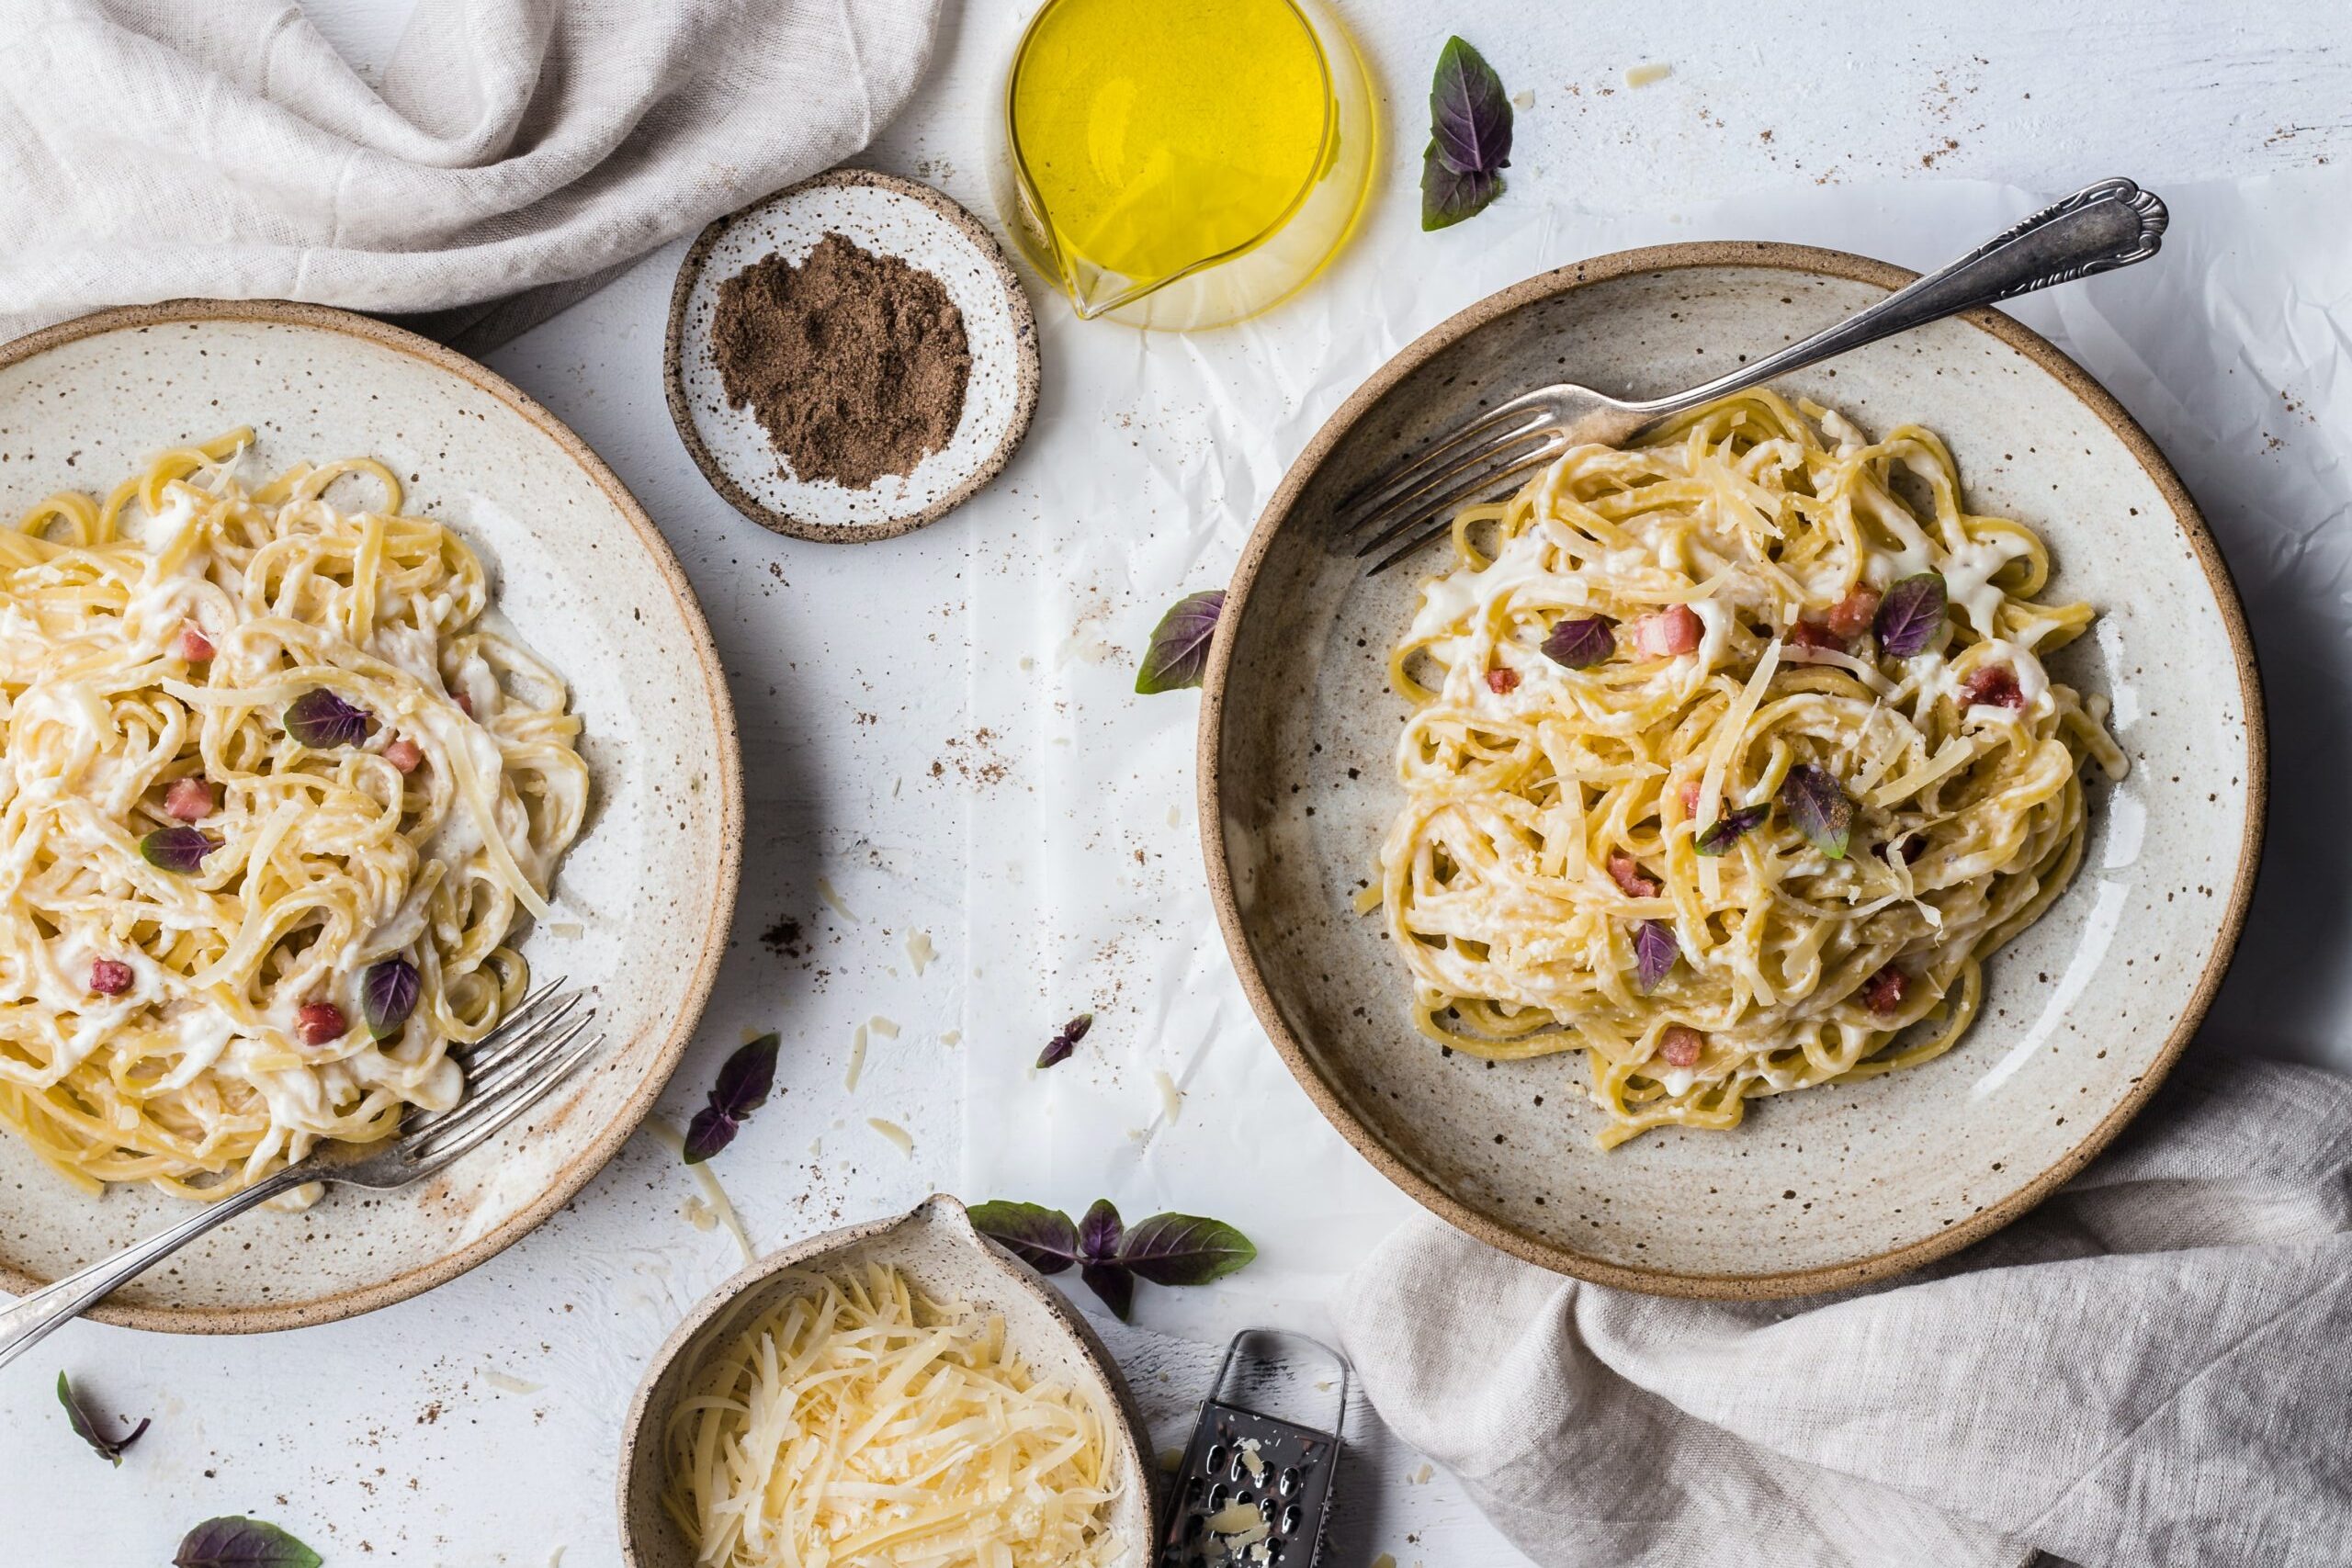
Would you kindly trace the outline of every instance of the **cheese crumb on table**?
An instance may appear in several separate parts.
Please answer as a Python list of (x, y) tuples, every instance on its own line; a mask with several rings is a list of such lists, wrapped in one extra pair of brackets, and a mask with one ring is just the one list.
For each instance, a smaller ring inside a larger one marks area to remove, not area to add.
[(868, 1044), (868, 1026), (862, 1024), (855, 1029), (853, 1036), (852, 1048), (843, 1081), (844, 1090), (854, 1092), (860, 1081)]
[(910, 1158), (915, 1143), (910, 1134), (892, 1122), (878, 1118), (869, 1118), (866, 1125)]
[(1636, 88), (1645, 86), (1666, 79), (1672, 74), (1672, 67), (1667, 63), (1653, 62), (1635, 66), (1624, 72), (1624, 81), (1627, 86)]

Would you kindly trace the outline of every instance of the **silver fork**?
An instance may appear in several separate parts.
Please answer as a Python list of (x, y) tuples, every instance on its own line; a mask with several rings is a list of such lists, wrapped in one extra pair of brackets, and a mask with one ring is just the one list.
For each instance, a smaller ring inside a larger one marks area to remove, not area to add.
[(578, 991), (557, 992), (551, 983), (535, 992), (466, 1056), (467, 1095), (452, 1109), (409, 1120), (392, 1140), (371, 1145), (325, 1144), (307, 1157), (198, 1211), (163, 1232), (24, 1297), (0, 1312), (0, 1367), (5, 1365), (70, 1319), (194, 1239), (267, 1199), (315, 1180), (390, 1190), (431, 1176), (496, 1134), (548, 1093), (602, 1043), (602, 1035), (582, 1036), (596, 1017)]
[(1568, 383), (1537, 388), (1486, 411), (1436, 439), (1400, 468), (1340, 503), (1337, 525), (1344, 536), (1372, 531), (1356, 556), (1368, 557), (1426, 519), (1440, 520), (1384, 556), (1366, 573), (1374, 576), (1446, 533), (1459, 507), (1508, 491), (1519, 479), (1580, 444), (1622, 445), (1660, 420), (1810, 365), (1942, 318), (2065, 281), (2132, 265), (2156, 254), (2169, 216), (2159, 197), (2120, 176), (2093, 184), (2039, 211), (1959, 259), (1810, 337), (1687, 391), (1647, 400), (1624, 400)]

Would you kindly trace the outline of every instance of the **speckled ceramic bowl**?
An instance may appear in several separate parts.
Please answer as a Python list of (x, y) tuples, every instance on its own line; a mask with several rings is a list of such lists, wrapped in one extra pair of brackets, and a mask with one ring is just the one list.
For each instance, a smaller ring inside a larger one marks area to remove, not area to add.
[(703, 1300), (655, 1354), (628, 1413), (621, 1442), (617, 1492), (626, 1568), (693, 1568), (694, 1551), (661, 1504), (665, 1483), (665, 1434), (677, 1399), (695, 1367), (748, 1323), (811, 1287), (816, 1280), (877, 1262), (895, 1268), (932, 1300), (967, 1302), (1003, 1318), (1007, 1342), (1031, 1368), (1080, 1391), (1102, 1418), (1121, 1493), (1112, 1523), (1125, 1547), (1121, 1568), (1143, 1568), (1157, 1533), (1159, 1517), (1147, 1429), (1113, 1358), (1082, 1316), (1037, 1274), (975, 1230), (961, 1202), (944, 1194), (932, 1197), (908, 1213), (822, 1234), (754, 1262)]
[[(411, 1296), (483, 1261), (556, 1211), (616, 1151), (646, 1112), (693, 1030), (718, 964), (733, 908), (742, 813), (737, 739), (729, 694), (703, 616), (669, 547), (614, 474), (569, 430), (519, 389), (467, 358), (383, 322), (320, 307), (268, 302), (182, 301), (90, 315), (0, 347), (0, 512), (12, 518), (56, 489), (105, 490), (161, 449), (251, 423), (261, 464), (374, 455), (407, 482), (409, 506), (452, 525), (484, 558), (500, 614), (571, 682), (592, 781), (587, 824), (556, 875), (557, 921), (531, 931), (522, 948), (540, 977), (567, 976), (594, 988), (607, 1044), (586, 1069), (494, 1141), (426, 1183), (389, 1195), (334, 1190), (307, 1213), (248, 1212), (97, 1306), (93, 1316), (145, 1328), (211, 1332), (268, 1330), (336, 1319)], [(187, 1214), (187, 1202), (125, 1187), (95, 1199), (66, 1184), (15, 1136), (0, 1133), (0, 1286), (18, 1292), (93, 1261)]]
[[(973, 494), (1001, 469), (1026, 434), (1039, 389), (1039, 360), (1034, 316), (1015, 274), (994, 239), (972, 213), (931, 186), (877, 171), (839, 168), (707, 225), (685, 257), (673, 289), (665, 349), (665, 375), (671, 415), (692, 457), (719, 493), (748, 518), (789, 536), (824, 541), (866, 541), (896, 536), (935, 521)], [(861, 491), (797, 477), (748, 409), (729, 407), (713, 355), (712, 331), (720, 284), (772, 254), (797, 264), (833, 231), (876, 255), (896, 256), (938, 277), (963, 315), (972, 361), (961, 419), (947, 446), (926, 457), (904, 478), (885, 476)]]
[(1685, 388), (1859, 309), (1913, 276), (1877, 261), (1787, 245), (1711, 243), (1622, 253), (1528, 280), (1460, 313), (1408, 346), (1340, 409), (1290, 469), (1243, 553), (1213, 649), (1200, 732), (1201, 816), (1209, 873), (1227, 944), (1258, 1015), (1309, 1094), (1351, 1142), (1418, 1200), (1464, 1230), (1530, 1261), (1606, 1284), (1683, 1296), (1765, 1297), (1849, 1287), (1939, 1258), (2019, 1214), (2086, 1162), (2144, 1102), (2185, 1044), (2222, 976), (2251, 890), (2263, 814), (2264, 753), (2256, 675), (2234, 591), (2192, 502), (2149, 439), (2106, 392), (2043, 339), (1990, 310), (1934, 325), (1775, 384), (1842, 410), (1870, 430), (1917, 421), (1947, 438), (1974, 508), (2022, 518), (2052, 546), (2054, 597), (2091, 602), (2098, 631), (2054, 658), (2061, 677), (2110, 699), (2131, 776), (2093, 792), (2091, 842), (2077, 882), (2041, 920), (1990, 960), (1983, 1015), (1953, 1051), (1917, 1069), (1755, 1101), (1736, 1131), (1659, 1130), (1603, 1153), (1581, 1053), (1499, 1066), (1438, 1052), (1405, 1019), (1406, 975), (1378, 919), (1351, 912), (1399, 798), (1392, 757), (1406, 707), (1385, 686), (1385, 653), (1408, 618), (1428, 561), (1370, 581), (1329, 529), (1333, 503), (1401, 453), (1487, 402), (1561, 378), (1641, 397)]

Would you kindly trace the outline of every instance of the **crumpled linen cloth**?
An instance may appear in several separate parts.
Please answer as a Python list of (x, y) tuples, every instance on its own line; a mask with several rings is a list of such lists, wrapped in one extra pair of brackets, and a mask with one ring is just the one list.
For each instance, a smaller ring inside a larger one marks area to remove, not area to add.
[(553, 313), (662, 243), (842, 160), (865, 146), (910, 94), (929, 60), (941, 0), (423, 0), (374, 87), (344, 62), (292, 0), (8, 0), (0, 10), (0, 340), (96, 308), (188, 296), (296, 299), (383, 313), (429, 313), (418, 325), (477, 352)]
[(2187, 1066), (2110, 1150), (2052, 1199), (2003, 1231), (1930, 1270), (1869, 1291), (1776, 1303), (1704, 1303), (1652, 1298), (1584, 1284), (1517, 1262), (1427, 1218), (1409, 1222), (1364, 1263), (1335, 1305), (1343, 1340), (1377, 1409), (1403, 1438), (1460, 1476), (1498, 1526), (1545, 1568), (2013, 1568), (2043, 1551), (2092, 1568), (2335, 1567), (2352, 1562), (2352, 1079), (2309, 1068), (2242, 1061), (2223, 1070)]

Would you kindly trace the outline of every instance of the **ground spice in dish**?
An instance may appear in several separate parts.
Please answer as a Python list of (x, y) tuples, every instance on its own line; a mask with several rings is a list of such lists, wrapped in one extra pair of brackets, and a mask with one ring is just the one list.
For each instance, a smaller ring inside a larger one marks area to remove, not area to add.
[(715, 358), (730, 406), (749, 409), (787, 461), (790, 475), (805, 482), (829, 480), (859, 491), (886, 476), (902, 477), (951, 440), (961, 416), (972, 359), (962, 314), (937, 276), (894, 256), (876, 255), (838, 233), (829, 233), (797, 266), (772, 254), (720, 284), (714, 324)]

